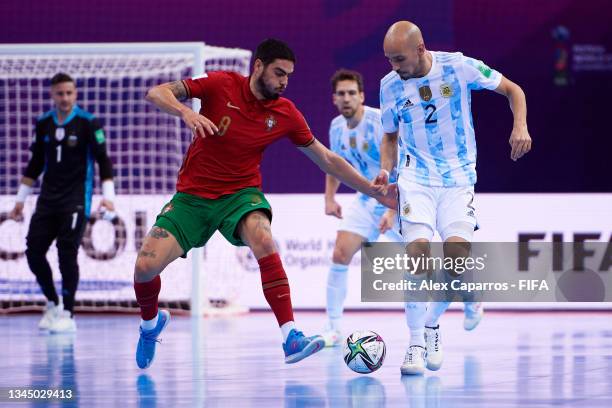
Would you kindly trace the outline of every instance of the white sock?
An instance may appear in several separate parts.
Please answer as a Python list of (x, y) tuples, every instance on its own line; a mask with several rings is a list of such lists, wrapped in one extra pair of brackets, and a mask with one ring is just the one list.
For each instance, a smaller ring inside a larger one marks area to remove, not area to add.
[(335, 319), (331, 319), (331, 317), (328, 321), (329, 328), (332, 330), (341, 331), (341, 319), (339, 318)]
[(348, 265), (333, 263), (332, 264), (328, 273), (327, 288), (327, 298), (326, 309), (328, 318), (332, 329), (339, 329), (340, 322), (343, 312), (343, 306), (347, 292), (347, 277)]
[(439, 319), (443, 313), (447, 310), (451, 302), (430, 302), (427, 311), (426, 315), (425, 324), (428, 327), (437, 327)]
[(294, 321), (290, 321), (285, 323), (281, 326), (280, 327), (282, 334), (283, 339), (283, 343), (285, 343), (292, 329), (295, 329), (295, 325)]
[(425, 348), (424, 330), (425, 328), (425, 317), (427, 304), (423, 302), (407, 302), (405, 305), (405, 312), (407, 324), (410, 330), (410, 345), (417, 345)]
[(476, 306), (478, 302), (472, 301), (468, 301), (464, 302), (464, 310), (465, 314), (471, 313), (472, 314), (476, 313)]
[(159, 315), (156, 315), (153, 319), (149, 320), (142, 320), (141, 318), (141, 322), (140, 325), (143, 330), (151, 330), (155, 328), (157, 324)]

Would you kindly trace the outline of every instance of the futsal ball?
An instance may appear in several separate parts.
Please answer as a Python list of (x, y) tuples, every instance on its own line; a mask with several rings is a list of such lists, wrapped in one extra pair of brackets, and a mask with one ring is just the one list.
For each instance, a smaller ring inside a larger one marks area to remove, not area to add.
[(365, 330), (353, 332), (345, 341), (343, 349), (344, 361), (350, 369), (358, 373), (367, 374), (375, 371), (381, 367), (384, 361), (385, 355), (385, 344), (381, 336), (372, 331)]

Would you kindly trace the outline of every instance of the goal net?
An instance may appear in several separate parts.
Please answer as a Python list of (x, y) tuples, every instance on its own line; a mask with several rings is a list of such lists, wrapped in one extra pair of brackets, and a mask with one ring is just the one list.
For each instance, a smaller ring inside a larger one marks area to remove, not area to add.
[[(145, 91), (154, 85), (217, 70), (229, 70), (248, 75), (251, 51), (208, 46), (202, 43), (5, 45), (0, 48), (0, 312), (40, 308), (46, 302), (24, 257), (26, 234), (39, 189), (26, 200), (24, 222), (14, 222), (8, 218), (23, 171), (30, 157), (29, 149), (35, 118), (52, 108), (49, 92), (49, 79), (58, 72), (66, 72), (76, 80), (78, 92), (77, 104), (100, 119), (104, 127), (109, 153), (114, 165), (118, 218), (111, 222), (105, 221), (95, 211), (100, 199), (99, 180), (97, 176), (91, 216), (79, 255), (80, 281), (76, 299), (77, 310), (137, 310), (133, 290), (133, 268), (137, 253), (148, 230), (155, 221), (155, 217), (175, 191), (177, 173), (192, 136), (179, 119), (160, 111), (144, 100)], [(238, 304), (241, 278), (232, 266), (236, 251), (216, 234), (205, 251), (191, 251), (188, 260), (178, 259), (163, 272), (160, 304), (171, 309), (188, 310), (198, 314), (211, 309), (227, 309)], [(53, 271), (56, 287), (61, 295), (61, 275), (58, 268), (56, 247), (52, 245), (47, 256)]]

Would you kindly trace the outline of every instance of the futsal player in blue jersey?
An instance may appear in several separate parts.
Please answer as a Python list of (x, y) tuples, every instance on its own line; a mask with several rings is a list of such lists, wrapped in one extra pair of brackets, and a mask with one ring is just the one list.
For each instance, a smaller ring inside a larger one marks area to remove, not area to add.
[[(514, 117), (514, 124), (509, 141), (511, 148), (510, 158), (515, 161), (530, 151), (532, 142), (527, 129), (525, 95), (520, 87), (480, 61), (466, 56), (459, 52), (435, 52), (426, 49), (421, 31), (414, 23), (399, 20), (390, 27), (384, 39), (384, 52), (393, 69), (380, 82), (380, 104), (384, 133), (381, 149), (381, 170), (374, 183), (387, 185), (389, 173), (396, 167), (398, 140), (406, 151), (406, 165), (399, 165), (398, 192), (402, 235), (410, 256), (427, 255), (434, 232), (438, 232), (445, 243), (445, 257), (468, 257), (474, 230), (477, 226), (474, 202), (474, 185), (476, 181), (476, 145), (471, 110), (471, 92), (483, 89), (492, 90), (507, 97)], [(448, 302), (432, 303), (425, 314), (426, 303), (410, 303), (407, 312), (410, 331), (410, 344), (401, 370), (402, 374), (423, 374), (425, 367), (436, 371), (442, 365), (442, 350), (438, 319), (448, 306)], [(481, 309), (470, 310), (468, 305), (468, 324), (477, 323), (481, 314)], [(449, 276), (453, 276), (453, 271), (439, 271)]]
[[(362, 193), (357, 193), (351, 205), (344, 211), (334, 198), (341, 181), (327, 174), (325, 192), (325, 213), (342, 219), (338, 231), (332, 258), (332, 264), (328, 274), (326, 307), (328, 322), (323, 333), (326, 346), (335, 346), (341, 343), (342, 337), (340, 324), (347, 291), (347, 273), (350, 262), (363, 243), (376, 241), (381, 233), (394, 242), (401, 242), (402, 238), (398, 231), (397, 212), (387, 208), (372, 198)], [(343, 69), (336, 72), (331, 79), (333, 95), (333, 102), (340, 114), (332, 120), (329, 131), (330, 149), (348, 161), (366, 179), (373, 180), (380, 171), (380, 147), (383, 133), (380, 114), (380, 110), (364, 105), (363, 79), (360, 73)]]

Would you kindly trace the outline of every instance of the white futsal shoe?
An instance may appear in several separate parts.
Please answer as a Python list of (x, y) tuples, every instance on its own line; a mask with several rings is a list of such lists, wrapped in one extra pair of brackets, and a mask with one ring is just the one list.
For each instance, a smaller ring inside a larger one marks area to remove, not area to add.
[(53, 322), (59, 315), (63, 311), (63, 307), (61, 303), (56, 305), (52, 302), (48, 302), (44, 312), (43, 311), (43, 316), (39, 322), (38, 327), (42, 330), (49, 330), (49, 329)]
[(464, 307), (464, 322), (463, 326), (466, 331), (470, 331), (476, 328), (482, 319), (484, 312), (484, 310), (482, 302), (465, 302)]
[(406, 353), (404, 361), (400, 368), (401, 374), (404, 375), (422, 375), (425, 370), (425, 356), (426, 350), (421, 346), (415, 345), (411, 345)]
[(57, 317), (52, 323), (49, 328), (50, 333), (72, 333), (76, 332), (76, 324), (75, 320), (71, 315), (71, 311), (62, 310), (60, 314)]
[(439, 370), (442, 364), (443, 360), (443, 354), (440, 334), (439, 325), (434, 328), (429, 327), (425, 327), (426, 356), (427, 369), (434, 371)]

